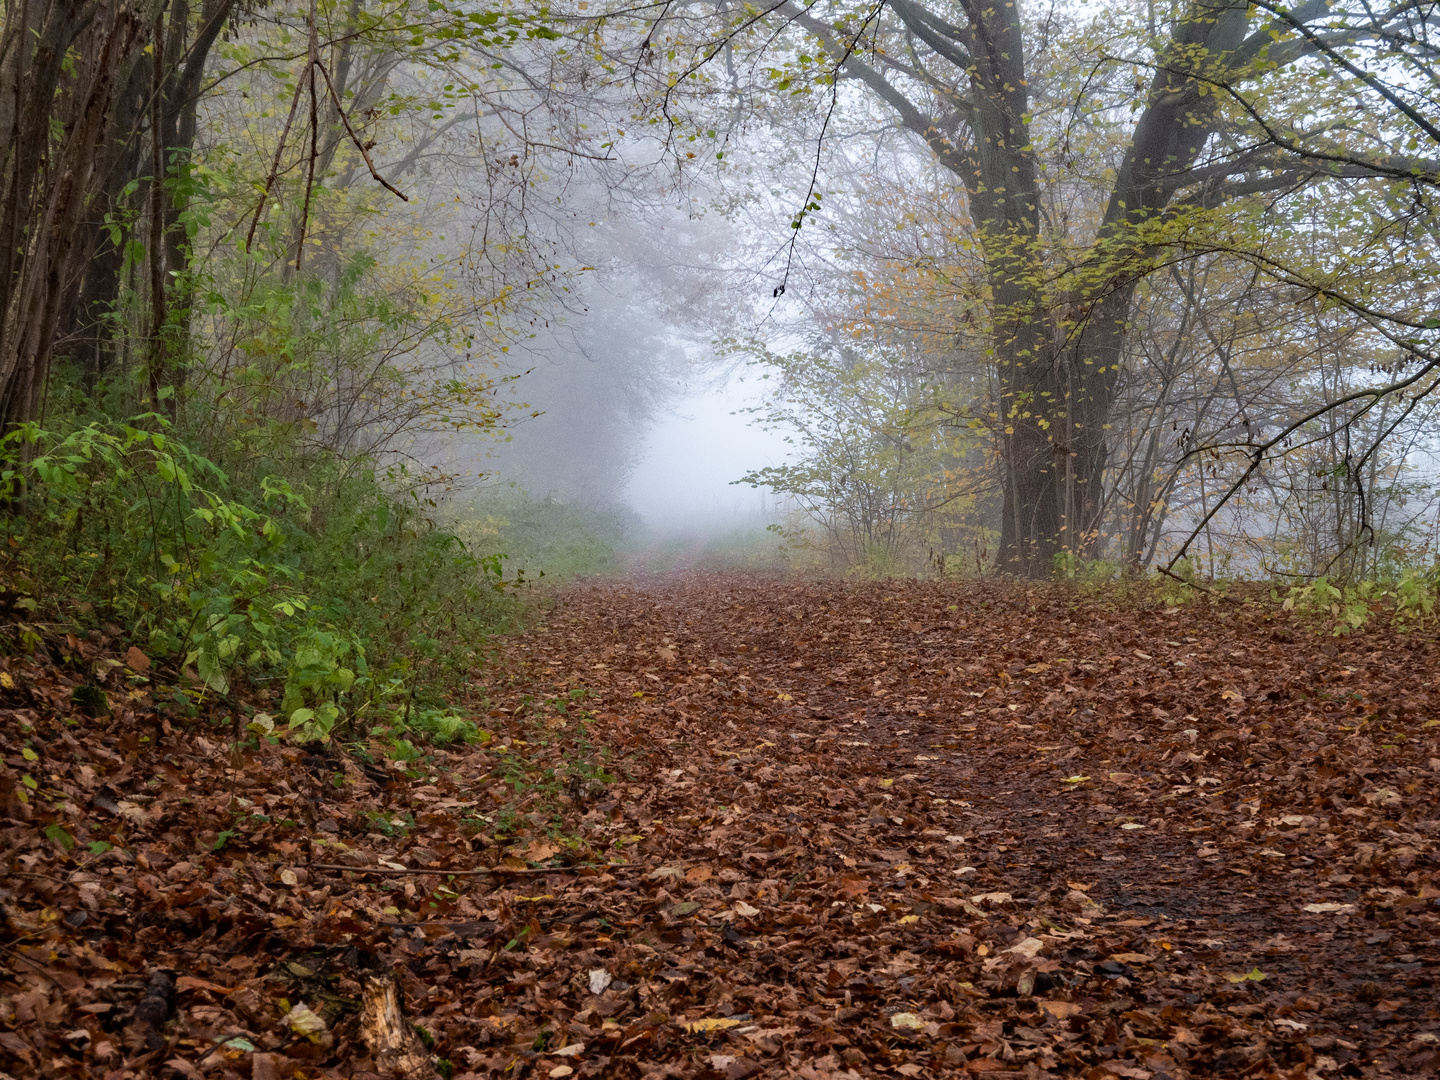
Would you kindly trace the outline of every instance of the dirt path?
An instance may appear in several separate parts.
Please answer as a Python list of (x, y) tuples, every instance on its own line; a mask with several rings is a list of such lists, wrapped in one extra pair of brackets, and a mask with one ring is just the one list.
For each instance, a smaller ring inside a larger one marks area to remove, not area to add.
[[(1434, 988), (1437, 916), (1434, 697), (1435, 645), (1422, 637), (1333, 643), (1259, 614), (1187, 609), (1117, 612), (1059, 597), (908, 583), (846, 588), (700, 576), (573, 590), (542, 631), (514, 644), (534, 673), (596, 692), (592, 704), (626, 757), (626, 778), (584, 818), (590, 836), (645, 837), (625, 849), (647, 872), (635, 882), (638, 923), (594, 954), (632, 973), (632, 1011), (692, 1021), (743, 1018), (707, 1043), (662, 1027), (637, 1038), (636, 1064), (713, 1057), (730, 1076), (754, 1069), (923, 1075), (987, 1071), (1073, 1075), (1411, 1075), (1435, 1068), (1440, 1018)], [(603, 1030), (608, 1000), (576, 1002), (584, 1040)]]
[(1019, 1077), (1410, 1077), (1440, 1068), (1439, 885), (1439, 652), (1432, 632), (1328, 640), (1267, 607), (1119, 608), (1062, 593), (934, 583), (818, 584), (692, 573), (570, 588), (536, 628), (503, 642), (476, 684), (476, 715), (494, 737), (450, 750), (370, 744), (373, 762), (266, 738), (231, 743), (233, 703), (188, 710), (134, 693), (96, 720), (75, 703), (74, 676), (37, 658), (0, 658), (5, 947), (0, 956), (0, 1070), (14, 1078), (268, 1080), (371, 1076), (380, 1066), (359, 1019), (361, 991), (377, 973), (400, 980), (406, 1018), (423, 1029), (441, 1074), (516, 1077)]

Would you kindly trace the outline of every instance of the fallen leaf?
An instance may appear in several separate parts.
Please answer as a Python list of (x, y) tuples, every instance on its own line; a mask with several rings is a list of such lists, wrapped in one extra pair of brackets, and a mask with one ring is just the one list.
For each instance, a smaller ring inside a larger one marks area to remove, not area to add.
[(531, 842), (525, 850), (524, 856), (529, 862), (534, 863), (542, 862), (551, 858), (558, 853), (560, 849), (557, 845), (548, 842), (536, 840)]
[(1036, 1003), (1041, 1009), (1057, 1019), (1063, 1020), (1081, 1014), (1083, 1010), (1080, 1005), (1069, 1001), (1042, 999)]
[(1241, 973), (1226, 973), (1224, 977), (1228, 981), (1234, 984), (1238, 984), (1249, 981), (1261, 982), (1268, 976), (1257, 968), (1252, 968), (1249, 972)]
[(320, 1042), (328, 1033), (326, 1023), (304, 1003), (296, 1003), (285, 1016), (282, 1021), (296, 1034), (314, 1042)]
[(726, 1017), (724, 1018), (709, 1018), (686, 1022), (681, 1025), (685, 1030), (694, 1033), (706, 1033), (740, 1026), (744, 1021)]
[(1320, 914), (1331, 913), (1352, 913), (1357, 909), (1354, 904), (1335, 902), (1317, 902), (1308, 904), (1303, 907), (1304, 912)]
[(603, 967), (589, 970), (588, 977), (588, 985), (591, 994), (598, 995), (603, 993), (613, 981), (613, 976)]
[(1039, 954), (1044, 949), (1044, 943), (1041, 939), (1033, 937), (1025, 937), (1019, 943), (1003, 951), (1009, 954), (1018, 955), (1027, 959), (1032, 958)]
[(752, 918), (760, 914), (760, 910), (754, 907), (742, 900), (735, 902), (733, 909), (737, 915), (746, 918)]
[(971, 902), (977, 904), (988, 903), (998, 905), (1013, 903), (1013, 897), (1011, 893), (998, 891), (979, 894), (975, 895), (970, 898)]
[(915, 1013), (911, 1012), (898, 1012), (889, 1017), (891, 1026), (898, 1029), (923, 1030), (927, 1022)]

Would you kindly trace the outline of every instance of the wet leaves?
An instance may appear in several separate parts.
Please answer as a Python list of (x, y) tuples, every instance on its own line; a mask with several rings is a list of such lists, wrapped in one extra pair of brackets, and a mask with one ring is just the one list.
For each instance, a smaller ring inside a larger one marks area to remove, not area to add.
[[(362, 998), (376, 972), (396, 976), (405, 1016), (458, 1075), (621, 1076), (1189, 1076), (1420, 1075), (1440, 1064), (1435, 998), (1437, 709), (1428, 673), (1440, 666), (1433, 641), (1378, 633), (1341, 642), (1276, 631), (1266, 610), (1118, 610), (1056, 594), (928, 584), (806, 585), (716, 577), (573, 588), (536, 630), (512, 639), (483, 678), (493, 745), (409, 763), (365, 762), (263, 742), (233, 751), (234, 725), (114, 694), (111, 717), (88, 716), (57, 669), (11, 659), (3, 731), (5, 981), (0, 1001), (0, 1068), (15, 1076), (199, 1075), (214, 1079), (380, 1072), (360, 1029)], [(141, 1024), (136, 1010), (159, 975), (172, 979), (171, 1004)]]

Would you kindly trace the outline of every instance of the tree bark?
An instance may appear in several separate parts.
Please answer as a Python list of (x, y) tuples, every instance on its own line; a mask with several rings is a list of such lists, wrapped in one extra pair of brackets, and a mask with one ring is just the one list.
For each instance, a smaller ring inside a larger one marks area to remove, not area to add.
[[(69, 310), (79, 290), (81, 261), (90, 248), (83, 238), (85, 219), (105, 157), (104, 137), (121, 70), (140, 44), (141, 24), (134, 11), (122, 3), (68, 3), (63, 0), (26, 0), (4, 13), (4, 58), (0, 65), (0, 94), (9, 104), (0, 114), (9, 127), (0, 133), (0, 159), (5, 166), (0, 197), (0, 235), (6, 239), (0, 254), (0, 423), (7, 427), (34, 419), (38, 415), (60, 320)], [(74, 56), (70, 71), (62, 61)]]

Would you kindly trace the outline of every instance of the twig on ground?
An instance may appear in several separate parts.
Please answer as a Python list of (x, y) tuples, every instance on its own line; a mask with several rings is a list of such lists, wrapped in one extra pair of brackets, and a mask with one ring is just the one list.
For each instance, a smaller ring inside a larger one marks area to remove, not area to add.
[(460, 869), (443, 868), (401, 869), (386, 867), (354, 866), (339, 864), (311, 864), (306, 868), (329, 871), (348, 871), (386, 876), (421, 875), (431, 874), (446, 876), (525, 875), (533, 875), (566, 873), (586, 869), (594, 869), (608, 871), (631, 868), (633, 864), (608, 865), (604, 864), (579, 864), (571, 866), (526, 869), (503, 867)]
[(1157, 572), (1197, 591), (1208, 594), (1226, 602), (1242, 606), (1240, 601), (1177, 575), (1167, 568), (1157, 567)]

